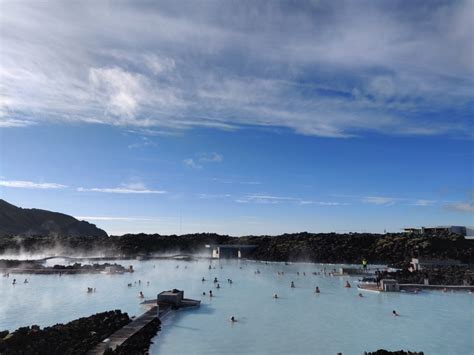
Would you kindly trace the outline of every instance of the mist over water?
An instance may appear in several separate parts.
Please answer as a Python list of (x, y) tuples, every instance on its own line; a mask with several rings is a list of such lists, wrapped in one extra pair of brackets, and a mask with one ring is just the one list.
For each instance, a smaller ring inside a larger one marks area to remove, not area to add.
[[(209, 260), (188, 261), (166, 260), (112, 260), (125, 266), (133, 265), (135, 273), (118, 275), (95, 274), (91, 275), (12, 275), (0, 278), (0, 329), (13, 330), (21, 326), (36, 324), (47, 326), (108, 310), (120, 309), (132, 316), (143, 312), (138, 295), (141, 290), (147, 299), (155, 298), (160, 291), (174, 288), (183, 289), (186, 297), (203, 300), (200, 309), (176, 311), (166, 319), (150, 350), (152, 354), (315, 354), (358, 354), (379, 349), (423, 351), (427, 354), (469, 354), (474, 347), (472, 334), (474, 314), (473, 295), (461, 293), (423, 292), (416, 295), (399, 293), (365, 293), (363, 298), (358, 297), (357, 278), (311, 275), (325, 267), (328, 271), (340, 265), (267, 263), (233, 260), (212, 261), (214, 269), (208, 270)], [(211, 280), (218, 277), (221, 288), (217, 289)], [(354, 286), (349, 289), (342, 287), (347, 279)], [(86, 294), (87, 287), (96, 288), (96, 293)], [(401, 316), (396, 318), (390, 314), (394, 308)], [(314, 294), (315, 285), (320, 287), (322, 293)], [(48, 264), (68, 261), (51, 259)], [(233, 324), (228, 321), (234, 315), (238, 321)], [(209, 298), (208, 291), (213, 290), (215, 297)], [(18, 285), (11, 285), (13, 277), (17, 279)], [(294, 289), (289, 287), (292, 280), (296, 284)], [(24, 278), (28, 278), (28, 285), (23, 283)], [(275, 292), (279, 299), (271, 298)], [(233, 280), (232, 285), (227, 282), (228, 278)], [(285, 275), (277, 276), (282, 270)]]

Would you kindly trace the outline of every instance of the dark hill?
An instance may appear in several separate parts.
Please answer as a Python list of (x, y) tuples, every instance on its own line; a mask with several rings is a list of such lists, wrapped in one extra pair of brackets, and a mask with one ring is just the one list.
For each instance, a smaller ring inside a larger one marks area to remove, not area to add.
[(98, 228), (93, 224), (84, 221), (80, 221), (73, 217), (65, 214), (38, 209), (28, 209), (20, 208), (0, 199), (0, 236), (14, 235), (27, 236), (51, 236), (74, 237), (93, 236), (100, 237), (107, 236), (106, 232)]

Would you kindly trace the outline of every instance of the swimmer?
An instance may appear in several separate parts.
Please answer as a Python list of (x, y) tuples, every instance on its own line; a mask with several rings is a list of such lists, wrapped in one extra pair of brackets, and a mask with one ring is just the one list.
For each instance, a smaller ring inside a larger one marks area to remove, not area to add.
[(343, 286), (346, 288), (351, 288), (351, 286), (349, 282), (350, 281), (346, 281), (345, 285)]
[(26, 280), (25, 278), (24, 283), (27, 284), (28, 282), (27, 278)]
[(212, 297), (213, 297), (213, 294), (211, 289), (209, 292), (209, 296)]
[(297, 271), (297, 275), (300, 275), (299, 271), (298, 273)]
[(230, 279), (229, 278), (229, 283), (232, 284), (234, 282)]
[(210, 271), (212, 268), (210, 264), (208, 268)]
[(318, 286), (316, 286), (315, 291), (315, 293), (319, 294), (320, 292), (320, 290)]
[(138, 280), (138, 284), (140, 285), (141, 284), (141, 280)]
[(142, 291), (140, 291), (139, 294), (139, 298), (144, 298), (144, 295)]
[(13, 280), (12, 284), (15, 285), (16, 283), (16, 279), (13, 279)]
[(292, 280), (290, 286), (291, 288), (295, 288), (294, 282)]
[(218, 281), (217, 277), (215, 277), (213, 282), (215, 283), (219, 282)]
[(359, 293), (358, 296), (360, 297), (364, 297), (362, 293)]
[(206, 292), (203, 292), (202, 295), (205, 296), (206, 294)]
[(236, 320), (234, 316), (231, 316), (230, 319), (231, 322), (236, 322)]
[(399, 316), (399, 315), (394, 309), (392, 312), (393, 317), (394, 316)]
[(278, 295), (275, 293), (273, 296), (274, 299), (278, 299)]
[(216, 288), (219, 289), (220, 289), (220, 286), (218, 282)]
[(204, 282), (206, 281), (204, 277), (203, 277), (201, 281)]
[(132, 283), (128, 283), (127, 285), (128, 287), (132, 287)]

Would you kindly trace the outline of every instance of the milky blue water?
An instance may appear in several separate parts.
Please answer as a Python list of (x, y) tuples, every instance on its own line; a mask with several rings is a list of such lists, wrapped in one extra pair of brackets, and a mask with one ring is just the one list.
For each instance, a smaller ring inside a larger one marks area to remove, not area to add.
[[(379, 349), (423, 351), (427, 354), (474, 354), (474, 295), (465, 292), (447, 293), (433, 291), (416, 294), (390, 293), (365, 293), (361, 299), (355, 287), (348, 289), (343, 287), (346, 280), (355, 286), (357, 278), (323, 276), (315, 276), (310, 274), (325, 267), (329, 270), (339, 265), (262, 263), (239, 261), (212, 261), (214, 269), (208, 270), (209, 260), (193, 262), (168, 260), (120, 261), (124, 265), (134, 264), (135, 274), (114, 275), (12, 275), (8, 278), (0, 276), (0, 329), (13, 330), (21, 326), (35, 324), (46, 326), (107, 310), (119, 309), (138, 316), (142, 311), (138, 294), (141, 290), (147, 298), (154, 298), (159, 291), (174, 288), (184, 289), (186, 297), (203, 300), (200, 308), (175, 312), (165, 319), (162, 328), (150, 349), (152, 354), (335, 354), (358, 354)], [(217, 290), (211, 280), (215, 277), (219, 278), (221, 288)], [(207, 292), (212, 289), (215, 297), (202, 296), (203, 291)], [(86, 294), (87, 287), (96, 287), (96, 293)], [(314, 294), (315, 285), (320, 287), (322, 293)], [(20, 282), (15, 286), (11, 285), (13, 276)], [(234, 324), (229, 321), (231, 315), (239, 320)], [(392, 317), (392, 310), (396, 310), (401, 316)], [(289, 287), (291, 281), (295, 282), (295, 289)], [(284, 271), (284, 276), (278, 276), (277, 271)], [(275, 292), (279, 295), (278, 299), (271, 298)], [(25, 276), (29, 281), (28, 285), (23, 283)], [(227, 282), (228, 277), (233, 280), (233, 285)], [(200, 282), (203, 276), (209, 281)], [(135, 285), (127, 288), (128, 282)], [(261, 274), (254, 274), (258, 268)]]

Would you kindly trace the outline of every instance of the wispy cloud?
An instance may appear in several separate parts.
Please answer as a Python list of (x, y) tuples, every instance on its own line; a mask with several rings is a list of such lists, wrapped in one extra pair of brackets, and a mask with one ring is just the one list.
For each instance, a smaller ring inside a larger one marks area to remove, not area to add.
[(427, 199), (422, 199), (410, 197), (404, 197), (382, 196), (370, 196), (348, 195), (340, 195), (336, 194), (332, 196), (353, 199), (357, 200), (365, 204), (370, 204), (382, 206), (392, 206), (398, 204), (402, 204), (414, 206), (424, 207), (428, 207), (437, 205), (439, 201)]
[(212, 153), (199, 153), (198, 156), (199, 161), (205, 163), (218, 163), (223, 161), (223, 155), (215, 152), (210, 152)]
[(210, 194), (202, 193), (197, 195), (199, 199), (216, 199), (229, 198), (233, 195), (229, 194)]
[(133, 149), (149, 147), (155, 147), (157, 144), (149, 138), (144, 136), (142, 136), (140, 140), (140, 141), (130, 144), (128, 146), (129, 149)]
[(331, 206), (339, 206), (348, 205), (348, 203), (340, 202), (315, 201), (313, 200), (303, 199), (298, 197), (278, 196), (266, 194), (248, 194), (235, 199), (235, 202), (240, 203), (246, 203), (269, 204), (275, 204), (290, 203), (300, 205), (308, 205)]
[(364, 203), (370, 204), (381, 205), (390, 206), (395, 204), (395, 202), (399, 199), (391, 197), (373, 196), (365, 196), (367, 197), (363, 197), (361, 201)]
[(435, 205), (438, 202), (434, 200), (419, 199), (415, 201), (412, 204), (416, 206), (422, 206), (426, 207)]
[(108, 188), (97, 188), (99, 187), (87, 188), (81, 187), (77, 188), (77, 191), (82, 192), (97, 192), (104, 193), (127, 194), (166, 194), (168, 191), (160, 190), (155, 190), (146, 188), (143, 184), (139, 183), (132, 183), (130, 184), (124, 184), (118, 187)]
[(474, 190), (468, 194), (468, 200), (466, 201), (460, 201), (448, 203), (443, 206), (445, 209), (450, 211), (462, 213), (466, 213), (473, 214), (474, 212)]
[(32, 125), (33, 125), (37, 123), (30, 120), (18, 119), (14, 118), (2, 117), (0, 112), (0, 128), (23, 127), (31, 126)]
[(217, 178), (212, 178), (212, 181), (225, 184), (232, 184), (251, 185), (260, 185), (263, 184), (259, 181), (241, 181), (229, 179)]
[(194, 169), (202, 169), (203, 167), (202, 165), (198, 163), (192, 158), (188, 158), (183, 160), (183, 164), (188, 167)]
[(220, 163), (224, 160), (223, 155), (215, 152), (211, 152), (209, 153), (198, 153), (196, 154), (196, 158), (188, 158), (183, 160), (183, 164), (188, 167), (195, 169), (201, 169), (203, 168), (205, 164), (216, 163)]
[(422, 7), (412, 2), (402, 2), (397, 7), (382, 1), (365, 3), (324, 1), (288, 3), (266, 0), (249, 5), (238, 2), (207, 2), (203, 4), (167, 2), (152, 4), (128, 1), (115, 6), (100, 2), (94, 3), (94, 11), (81, 2), (67, 8), (60, 2), (50, 2), (46, 8), (39, 2), (12, 2), (2, 8), (2, 60), (0, 64), (0, 127), (19, 127), (46, 121), (97, 123), (160, 131), (178, 131), (199, 127), (222, 129), (236, 129), (250, 125), (286, 127), (300, 134), (345, 138), (367, 132), (412, 135), (456, 134), (465, 135), (472, 131), (473, 44), (472, 35), (472, 1), (438, 2)]
[(41, 182), (41, 183), (29, 181), (11, 180), (0, 180), (0, 186), (5, 187), (13, 188), (36, 189), (62, 189), (67, 187), (68, 186), (56, 183), (51, 183), (47, 182), (45, 183)]

